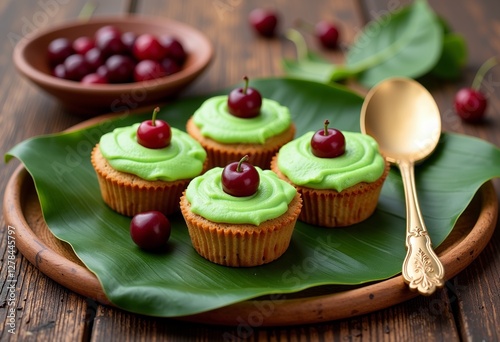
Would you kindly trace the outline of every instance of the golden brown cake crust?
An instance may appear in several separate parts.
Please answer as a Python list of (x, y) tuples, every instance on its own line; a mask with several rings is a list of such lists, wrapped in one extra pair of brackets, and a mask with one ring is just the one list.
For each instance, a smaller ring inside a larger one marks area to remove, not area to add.
[(135, 175), (118, 171), (112, 168), (100, 152), (98, 143), (94, 148), (91, 154), (91, 163), (96, 172), (102, 196), (105, 203), (114, 210), (121, 214), (128, 216), (132, 216), (138, 213), (151, 210), (157, 210), (162, 212), (167, 215), (179, 210), (179, 201), (180, 197), (190, 181), (190, 179), (186, 179), (168, 182), (164, 181), (147, 181)]
[(213, 222), (191, 212), (189, 202), (184, 194), (181, 198), (180, 205), (182, 213), (186, 222), (194, 249), (203, 257), (215, 263), (227, 266), (238, 267), (250, 267), (268, 263), (275, 260), (285, 252), (289, 245), (295, 224), (302, 208), (301, 196), (297, 193), (290, 204), (286, 213), (277, 218), (263, 222), (258, 226), (247, 224), (233, 224)]
[(186, 127), (187, 132), (203, 146), (207, 152), (209, 161), (209, 168), (217, 166), (223, 167), (232, 162), (238, 161), (245, 155), (249, 155), (249, 160), (253, 165), (261, 167), (263, 169), (269, 169), (271, 159), (278, 150), (282, 146), (293, 139), (296, 131), (293, 122), (288, 129), (281, 134), (271, 137), (263, 144), (224, 144), (215, 141), (202, 135), (200, 129), (196, 126), (192, 117), (188, 121)]
[(303, 202), (303, 207), (299, 219), (304, 222), (315, 225), (332, 228), (352, 225), (360, 222), (372, 215), (376, 208), (382, 187), (390, 169), (390, 164), (385, 160), (385, 168), (382, 176), (372, 183), (362, 182), (352, 186), (340, 192), (333, 190), (314, 189), (301, 186), (295, 184), (278, 169), (277, 162), (277, 155), (271, 160), (271, 170), (276, 173), (279, 177), (295, 187), (302, 196)]

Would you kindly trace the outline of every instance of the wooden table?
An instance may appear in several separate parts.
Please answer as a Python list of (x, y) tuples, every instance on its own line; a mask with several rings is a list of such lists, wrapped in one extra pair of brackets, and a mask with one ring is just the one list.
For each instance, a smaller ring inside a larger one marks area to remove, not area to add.
[[(8, 255), (7, 227), (3, 217), (0, 238), (1, 271), (0, 304), (0, 340), (25, 341), (96, 341), (125, 340), (212, 341), (232, 340), (297, 341), (364, 341), (368, 340), (387, 341), (489, 341), (500, 340), (500, 232), (496, 231), (483, 253), (465, 270), (446, 283), (445, 288), (429, 297), (419, 297), (387, 309), (357, 317), (319, 324), (288, 327), (253, 327), (244, 331), (240, 328), (211, 326), (140, 316), (98, 304), (66, 289), (42, 274), (19, 253), (15, 256), (16, 276), (15, 290), (17, 303), (15, 315), (15, 334), (8, 333), (8, 289), (6, 260)], [(239, 82), (244, 74), (259, 77), (282, 75), (280, 60), (283, 56), (294, 57), (294, 46), (284, 38), (269, 40), (257, 39), (249, 29), (246, 17), (252, 8), (267, 5), (280, 10), (283, 28), (290, 27), (297, 17), (313, 23), (322, 17), (340, 22), (343, 42), (351, 42), (366, 22), (408, 2), (367, 0), (361, 1), (210, 0), (204, 1), (116, 0), (112, 1), (96, 0), (95, 15), (132, 12), (169, 17), (199, 28), (209, 36), (215, 47), (216, 58), (205, 74), (181, 96), (188, 96), (208, 93)], [(53, 99), (20, 77), (14, 68), (11, 56), (15, 40), (37, 29), (77, 16), (87, 0), (43, 0), (35, 2), (4, 0), (0, 6), (1, 47), (0, 68), (0, 141), (2, 154), (19, 142), (33, 136), (60, 131), (80, 122), (82, 118), (70, 115)], [(500, 2), (492, 0), (465, 1), (431, 0), (434, 10), (447, 19), (454, 29), (466, 38), (469, 50), (469, 59), (460, 81), (436, 84), (431, 90), (441, 110), (444, 129), (479, 137), (500, 146), (500, 66), (490, 72), (488, 94), (490, 105), (486, 122), (477, 125), (465, 124), (455, 116), (452, 107), (454, 93), (462, 86), (470, 85), (476, 71), (485, 60), (495, 55), (500, 56)], [(19, 163), (14, 161), (1, 167), (0, 186), (4, 190), (10, 176)], [(328, 55), (332, 60), (343, 60), (340, 51)], [(497, 178), (494, 182), (497, 196), (500, 196), (500, 184)]]

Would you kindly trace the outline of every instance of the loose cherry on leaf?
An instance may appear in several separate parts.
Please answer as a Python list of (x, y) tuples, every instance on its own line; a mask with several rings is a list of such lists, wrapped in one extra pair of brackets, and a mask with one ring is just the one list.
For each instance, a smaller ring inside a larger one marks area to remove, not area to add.
[(166, 245), (170, 237), (171, 231), (171, 224), (167, 217), (162, 213), (158, 211), (149, 211), (137, 214), (132, 219), (130, 225), (130, 234), (132, 239), (136, 245), (145, 250), (156, 250)]
[(255, 194), (259, 186), (260, 180), (259, 173), (253, 165), (247, 162), (248, 158), (247, 154), (238, 162), (234, 162), (229, 164), (223, 169), (221, 179), (223, 191), (230, 195), (237, 197), (245, 197)]
[(233, 115), (242, 118), (249, 118), (254, 117), (259, 115), (262, 104), (262, 97), (260, 93), (255, 89), (248, 86), (249, 81), (248, 77), (244, 76), (245, 86), (242, 88), (237, 88), (231, 91), (228, 97), (227, 103), (229, 112)]
[(170, 125), (165, 121), (156, 119), (157, 114), (160, 108), (156, 107), (153, 112), (152, 120), (146, 120), (140, 124), (137, 130), (137, 140), (139, 144), (145, 147), (153, 149), (157, 149), (167, 147), (170, 143), (172, 134)]
[(311, 145), (312, 153), (316, 156), (322, 158), (333, 158), (341, 155), (345, 153), (345, 138), (341, 131), (333, 128), (328, 128), (329, 122), (328, 120), (325, 120), (324, 125), (324, 129), (319, 130), (315, 133), (311, 139)]
[(274, 10), (258, 8), (251, 11), (249, 15), (249, 20), (250, 24), (255, 31), (260, 35), (264, 37), (271, 37), (275, 35), (276, 30), (278, 23), (278, 15)]
[(324, 20), (319, 22), (315, 25), (314, 31), (316, 37), (322, 46), (327, 49), (333, 49), (338, 46), (339, 32), (337, 27), (332, 23), (328, 21)]
[(298, 27), (303, 28), (314, 37), (323, 48), (328, 49), (334, 49), (338, 47), (339, 35), (339, 29), (335, 24), (330, 21), (322, 20), (313, 25), (312, 24), (299, 19), (300, 20), (296, 20), (295, 25)]
[(480, 89), (482, 81), (487, 71), (494, 66), (499, 63), (500, 59), (494, 57), (489, 59), (481, 66), (476, 75), (470, 88), (468, 87), (460, 89), (456, 94), (454, 98), (454, 107), (458, 116), (465, 121), (473, 123), (481, 121), (484, 117), (487, 105), (487, 99)]

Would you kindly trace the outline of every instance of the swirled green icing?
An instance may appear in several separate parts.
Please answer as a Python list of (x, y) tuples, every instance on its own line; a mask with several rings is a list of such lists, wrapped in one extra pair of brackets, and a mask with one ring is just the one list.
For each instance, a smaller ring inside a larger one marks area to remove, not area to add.
[(278, 167), (282, 173), (288, 177), (294, 184), (316, 189), (333, 189), (339, 192), (361, 182), (372, 182), (376, 180), (383, 174), (385, 167), (385, 162), (379, 151), (377, 142), (371, 136), (353, 132), (343, 132), (346, 143), (346, 149), (343, 155), (333, 158), (320, 158), (313, 155), (311, 150), (310, 141), (315, 132), (309, 132), (286, 144), (280, 149), (278, 159)]
[(102, 136), (99, 145), (101, 153), (111, 166), (116, 170), (136, 175), (143, 179), (151, 181), (157, 180), (170, 181), (193, 178), (202, 172), (204, 162), (206, 158), (206, 152), (201, 145), (186, 133), (172, 127), (172, 136), (171, 143), (167, 147), (159, 149), (152, 149), (144, 147), (137, 142), (136, 134), (139, 123), (130, 126), (118, 128)]
[(292, 200), (296, 194), (295, 188), (289, 184), (279, 179), (276, 174), (269, 170), (263, 170), (257, 167), (260, 177), (260, 183), (256, 193), (254, 195), (245, 197), (236, 197), (223, 192), (221, 180), (222, 168), (216, 167), (193, 179), (188, 186), (186, 192), (186, 196), (191, 206), (192, 212), (214, 222), (222, 223), (241, 224), (252, 224), (256, 226), (265, 221), (279, 217), (288, 210), (288, 205)]
[(221, 143), (249, 143), (264, 144), (267, 139), (283, 132), (291, 126), (291, 117), (288, 108), (281, 105), (276, 101), (268, 99), (263, 99), (260, 114), (252, 118), (239, 118), (229, 113), (227, 107), (227, 96), (224, 95), (211, 98), (205, 101), (193, 115), (194, 124), (200, 129), (202, 135)]

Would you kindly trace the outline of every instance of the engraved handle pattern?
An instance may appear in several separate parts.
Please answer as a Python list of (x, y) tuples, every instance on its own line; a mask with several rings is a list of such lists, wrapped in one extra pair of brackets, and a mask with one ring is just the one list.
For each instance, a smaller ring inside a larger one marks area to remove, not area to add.
[(409, 285), (410, 289), (415, 290), (424, 295), (431, 295), (438, 288), (443, 287), (444, 283), (444, 269), (441, 262), (433, 250), (431, 240), (423, 221), (418, 202), (416, 191), (414, 176), (414, 168), (413, 163), (404, 161), (398, 163), (401, 172), (405, 193), (407, 222), (406, 239), (407, 254), (403, 263), (402, 272), (404, 279)]

